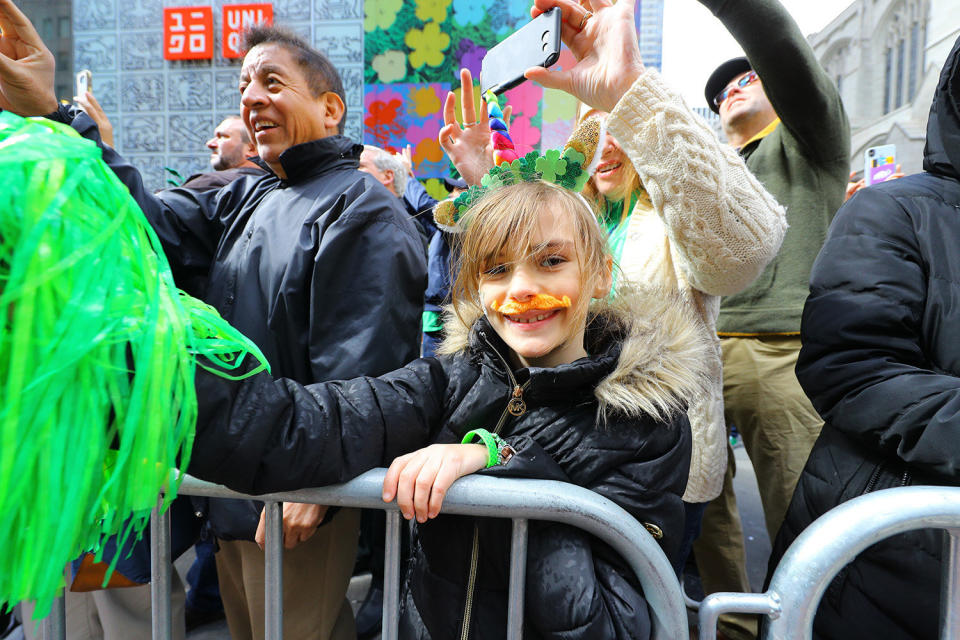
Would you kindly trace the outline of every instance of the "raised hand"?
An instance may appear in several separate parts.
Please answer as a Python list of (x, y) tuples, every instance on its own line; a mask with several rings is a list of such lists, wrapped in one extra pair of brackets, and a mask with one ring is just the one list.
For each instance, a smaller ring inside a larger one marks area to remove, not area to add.
[(91, 92), (87, 91), (82, 95), (73, 97), (76, 103), (91, 117), (97, 125), (103, 142), (112, 147), (114, 146), (113, 129), (112, 125), (99, 103)]
[[(468, 69), (461, 69), (461, 112), (463, 129), (456, 119), (455, 96), (453, 92), (448, 93), (443, 109), (445, 126), (439, 131), (439, 142), (465, 181), (471, 185), (479, 185), (481, 177), (494, 166), (493, 153), (487, 109), (483, 108), (477, 113), (474, 90), (471, 73)], [(509, 104), (504, 110), (504, 122), (509, 126), (511, 110)]]
[(536, 67), (527, 70), (525, 77), (546, 87), (563, 90), (594, 108), (610, 112), (644, 70), (635, 28), (633, 2), (622, 1), (614, 4), (606, 0), (582, 0), (581, 4), (573, 0), (535, 0), (530, 14), (535, 17), (555, 7), (560, 7), (562, 14), (561, 38), (578, 61), (572, 68), (560, 71)]
[(458, 478), (485, 468), (488, 456), (486, 446), (476, 444), (435, 444), (395, 459), (386, 473), (383, 488), (383, 500), (390, 503), (395, 497), (402, 514), (407, 520), (415, 517), (420, 524), (438, 515), (448, 489)]
[(54, 89), (55, 59), (27, 17), (9, 0), (0, 0), (0, 108), (22, 116), (35, 116), (48, 114), (56, 110), (58, 105)]

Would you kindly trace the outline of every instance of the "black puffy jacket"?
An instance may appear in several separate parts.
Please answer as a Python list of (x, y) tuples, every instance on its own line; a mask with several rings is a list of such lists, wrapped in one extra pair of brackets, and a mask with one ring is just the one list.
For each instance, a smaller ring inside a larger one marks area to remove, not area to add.
[[(623, 294), (591, 324), (586, 345), (591, 356), (554, 368), (527, 368), (511, 371), (504, 357), (507, 348), (481, 317), (469, 332), (457, 322), (448, 323), (447, 356), (419, 359), (402, 369), (380, 377), (304, 386), (260, 375), (237, 385), (203, 373), (198, 376), (201, 414), (189, 472), (244, 492), (258, 493), (341, 482), (431, 442), (458, 443), (467, 431), (480, 427), (499, 431), (518, 452), (507, 464), (486, 471), (493, 474), (567, 481), (586, 487), (613, 500), (654, 531), (662, 530), (661, 544), (669, 557), (676, 554), (683, 529), (682, 495), (687, 478), (691, 441), (684, 405), (702, 389), (706, 348), (690, 318), (684, 317), (676, 302), (658, 291), (638, 303), (635, 296)], [(558, 524), (531, 525), (527, 575), (526, 621), (529, 638), (647, 638), (649, 615), (637, 582), (622, 560), (605, 545), (583, 533)], [(406, 637), (459, 637), (467, 601), (471, 601), (470, 638), (500, 638), (505, 631), (510, 522), (443, 515), (418, 528), (412, 568), (408, 573), (403, 622)], [(518, 386), (527, 409), (516, 418), (505, 407)], [(471, 562), (476, 565), (475, 582), (468, 588)]]
[[(103, 158), (131, 192), (159, 238), (178, 285), (208, 303), (261, 349), (277, 377), (289, 378), (302, 384), (386, 373), (413, 360), (418, 356), (426, 263), (420, 234), (396, 198), (368, 174), (357, 171), (362, 146), (341, 135), (291, 146), (278, 158), (287, 176), (284, 180), (270, 171), (240, 177), (218, 190), (168, 189), (154, 196), (144, 189), (139, 173), (110, 147), (102, 146)], [(209, 522), (219, 538), (253, 540), (263, 505), (251, 501), (209, 500)], [(83, 136), (100, 142), (98, 130), (89, 116), (75, 108), (62, 106), (54, 117), (70, 124)]]
[[(840, 209), (814, 267), (802, 325), (803, 346), (796, 369), (799, 381), (826, 423), (803, 472), (774, 547), (772, 569), (791, 541), (814, 519), (836, 505), (865, 492), (906, 484), (960, 485), (960, 187), (960, 43), (958, 39), (942, 73), (929, 118), (923, 173), (864, 189)], [(925, 530), (896, 536), (870, 547), (842, 571), (827, 590), (815, 618), (815, 637), (836, 640), (937, 638), (940, 565), (940, 532)]]

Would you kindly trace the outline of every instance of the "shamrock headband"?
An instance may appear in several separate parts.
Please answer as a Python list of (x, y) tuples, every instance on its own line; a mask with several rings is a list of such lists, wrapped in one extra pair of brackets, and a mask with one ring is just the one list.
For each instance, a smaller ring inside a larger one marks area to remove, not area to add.
[(601, 143), (606, 133), (602, 118), (589, 118), (580, 123), (562, 151), (555, 149), (546, 150), (542, 156), (534, 150), (523, 156), (519, 156), (509, 135), (497, 97), (489, 91), (485, 97), (490, 118), (491, 140), (494, 147), (494, 166), (481, 180), (481, 186), (472, 186), (453, 200), (444, 200), (435, 207), (434, 216), (437, 225), (447, 231), (457, 233), (463, 230), (459, 222), (472, 205), (492, 189), (523, 182), (541, 180), (555, 184), (577, 193), (581, 191), (599, 162)]

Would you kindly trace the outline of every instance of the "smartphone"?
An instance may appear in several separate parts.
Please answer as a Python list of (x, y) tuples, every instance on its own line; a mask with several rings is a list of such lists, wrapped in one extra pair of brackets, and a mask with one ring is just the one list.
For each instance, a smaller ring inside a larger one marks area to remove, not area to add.
[(83, 96), (88, 91), (92, 91), (92, 74), (90, 70), (84, 69), (77, 74), (76, 79), (76, 96)]
[(528, 68), (535, 66), (549, 67), (559, 60), (561, 42), (560, 35), (561, 13), (559, 8), (555, 8), (538, 16), (488, 51), (482, 61), (480, 81), (482, 96), (489, 90), (498, 95), (522, 83), (525, 79), (523, 75)]
[(896, 171), (896, 146), (891, 144), (868, 148), (864, 153), (864, 177), (866, 185), (870, 185), (884, 181)]

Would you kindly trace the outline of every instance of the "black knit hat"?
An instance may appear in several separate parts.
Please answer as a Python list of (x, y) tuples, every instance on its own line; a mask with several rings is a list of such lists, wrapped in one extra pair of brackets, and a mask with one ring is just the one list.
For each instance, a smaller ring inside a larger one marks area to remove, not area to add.
[(752, 67), (746, 57), (738, 57), (727, 61), (722, 64), (711, 74), (706, 83), (704, 92), (705, 98), (710, 109), (716, 113), (719, 113), (719, 107), (713, 103), (714, 97), (723, 90), (730, 81), (735, 77), (752, 69)]

